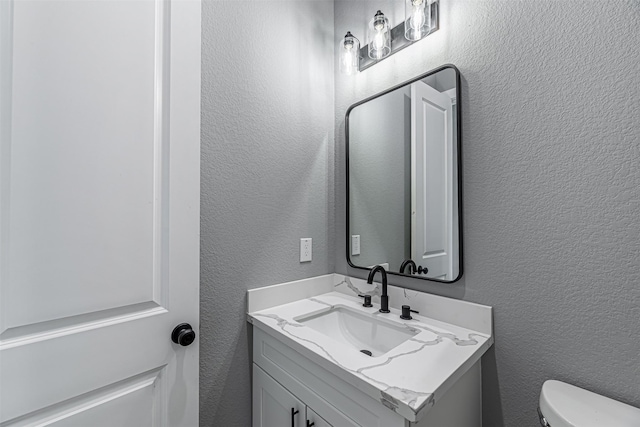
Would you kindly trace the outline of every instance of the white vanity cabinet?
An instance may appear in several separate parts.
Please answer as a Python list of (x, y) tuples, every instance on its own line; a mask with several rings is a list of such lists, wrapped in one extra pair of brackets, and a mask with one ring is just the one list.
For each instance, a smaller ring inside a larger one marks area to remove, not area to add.
[(335, 274), (253, 289), (248, 292), (247, 319), (252, 326), (253, 356), (253, 427), (290, 427), (293, 415), (294, 427), (327, 427), (482, 427), (481, 357), (493, 344), (491, 307), (418, 292), (409, 293), (389, 285), (389, 296), (396, 305), (410, 304), (420, 312), (411, 319), (403, 319), (397, 306), (390, 305), (390, 313), (381, 313), (374, 307), (366, 307), (356, 295), (377, 293), (375, 284), (368, 284), (363, 280)]
[(304, 425), (303, 418), (305, 414), (305, 405), (298, 399), (256, 365), (254, 363), (253, 370), (253, 427), (300, 426)]
[[(480, 362), (475, 363), (419, 422), (411, 422), (372, 398), (343, 379), (326, 370), (280, 341), (254, 326), (253, 333), (253, 427), (307, 427), (307, 423), (315, 423), (313, 427), (439, 427), (447, 426), (464, 427), (481, 427)], [(292, 417), (292, 408), (296, 414)]]
[(304, 427), (333, 427), (321, 417), (312, 410), (312, 409), (308, 407), (306, 408), (307, 420), (307, 426)]
[(328, 423), (271, 377), (258, 366), (254, 363), (253, 368), (253, 427), (333, 427)]

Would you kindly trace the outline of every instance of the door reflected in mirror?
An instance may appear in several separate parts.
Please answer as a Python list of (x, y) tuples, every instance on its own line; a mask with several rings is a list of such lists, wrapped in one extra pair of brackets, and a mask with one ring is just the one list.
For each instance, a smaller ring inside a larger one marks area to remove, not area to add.
[(347, 112), (346, 122), (347, 178), (347, 259), (351, 266), (361, 268), (383, 265), (389, 272), (443, 282), (454, 282), (462, 276), (460, 160), (460, 78), (458, 70), (453, 65), (447, 65), (351, 106)]

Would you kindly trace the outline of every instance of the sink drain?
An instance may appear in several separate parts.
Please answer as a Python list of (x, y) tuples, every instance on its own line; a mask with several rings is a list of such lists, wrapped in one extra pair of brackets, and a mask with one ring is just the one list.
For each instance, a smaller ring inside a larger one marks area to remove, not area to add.
[(364, 349), (362, 350), (360, 350), (360, 352), (369, 356), (372, 356), (372, 352), (368, 350)]

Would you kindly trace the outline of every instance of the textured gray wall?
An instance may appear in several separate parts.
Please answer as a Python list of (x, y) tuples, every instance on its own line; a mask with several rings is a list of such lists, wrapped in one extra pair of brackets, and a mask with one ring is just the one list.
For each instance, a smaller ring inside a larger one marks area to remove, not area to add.
[[(245, 307), (246, 289), (333, 272), (332, 240), (333, 186), (334, 89), (333, 82), (333, 3), (329, 1), (203, 1), (202, 94), (201, 315), (201, 345), (200, 409), (202, 426), (248, 427), (251, 421), (250, 364)], [(301, 237), (313, 237), (313, 262), (299, 264), (299, 241)]]
[(411, 136), (410, 132), (411, 110), (411, 88), (406, 87), (387, 94), (354, 108), (350, 115), (350, 142), (351, 234), (361, 235), (361, 253), (350, 258), (355, 265), (365, 267), (388, 262), (391, 269), (398, 271), (401, 263), (411, 255), (410, 238), (411, 226), (411, 195), (410, 191), (411, 169)]
[[(351, 104), (445, 63), (454, 63), (462, 72), (464, 237), (465, 273), (461, 282), (451, 285), (439, 285), (419, 280), (393, 278), (393, 283), (494, 306), (496, 345), (483, 360), (485, 426), (537, 426), (536, 411), (538, 393), (545, 378), (564, 380), (640, 407), (640, 215), (640, 2), (613, 0), (602, 7), (594, 1), (480, 1), (442, 0), (442, 30), (354, 77), (336, 74), (336, 200), (335, 255), (337, 272), (363, 277), (362, 271), (348, 268), (345, 259), (344, 113)], [(348, 29), (363, 40), (366, 21), (380, 8), (391, 15), (394, 24), (401, 20), (401, 1), (335, 1), (336, 44)]]

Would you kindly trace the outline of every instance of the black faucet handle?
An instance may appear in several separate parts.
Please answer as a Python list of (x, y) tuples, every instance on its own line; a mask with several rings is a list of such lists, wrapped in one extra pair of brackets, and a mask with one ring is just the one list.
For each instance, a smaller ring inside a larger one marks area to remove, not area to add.
[(360, 297), (364, 298), (363, 308), (364, 307), (371, 307), (373, 306), (371, 302), (371, 295), (357, 295)]
[(411, 312), (418, 314), (419, 314), (419, 312), (415, 310), (410, 309), (410, 306), (408, 305), (402, 305), (402, 313), (400, 317), (401, 319), (406, 320), (410, 320), (412, 319)]
[(428, 272), (428, 268), (426, 267), (419, 266), (417, 270), (418, 274), (427, 274)]

